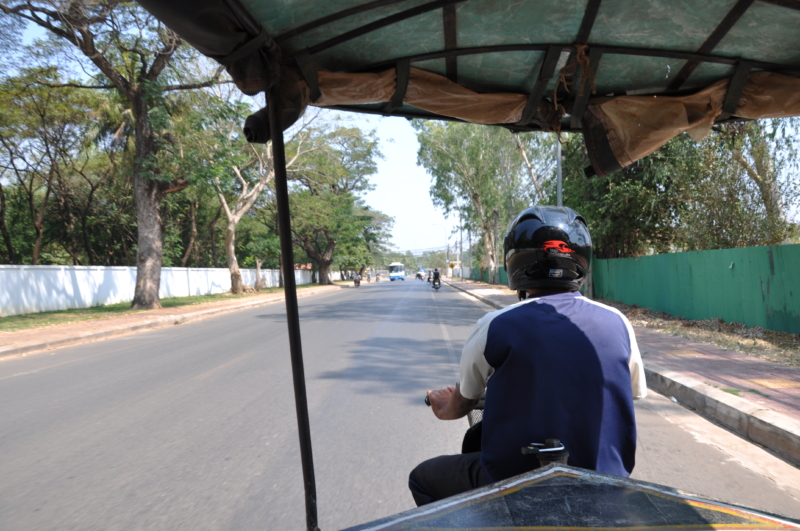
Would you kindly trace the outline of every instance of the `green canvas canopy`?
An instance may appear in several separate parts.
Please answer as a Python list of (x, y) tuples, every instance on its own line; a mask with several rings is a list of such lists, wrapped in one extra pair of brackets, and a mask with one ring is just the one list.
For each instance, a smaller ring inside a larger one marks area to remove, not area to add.
[[(714, 123), (727, 120), (800, 115), (800, 0), (585, 0), (581, 1), (459, 0), (337, 0), (292, 2), (276, 0), (141, 0), (143, 5), (200, 51), (224, 64), (240, 89), (250, 95), (266, 90), (281, 79), (285, 127), (291, 124), (308, 105), (385, 115), (455, 120), (500, 125), (514, 130), (583, 131), (594, 171), (606, 175), (649, 154), (682, 131), (700, 140)], [(265, 125), (259, 134), (257, 120), (250, 131), (255, 141), (268, 139)]]

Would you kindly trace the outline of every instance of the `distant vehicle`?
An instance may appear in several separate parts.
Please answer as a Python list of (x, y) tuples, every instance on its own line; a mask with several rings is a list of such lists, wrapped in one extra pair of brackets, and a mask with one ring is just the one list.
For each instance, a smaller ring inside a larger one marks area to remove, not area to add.
[(404, 264), (398, 262), (394, 262), (389, 265), (389, 277), (391, 281), (397, 280), (397, 279), (405, 281), (405, 275)]

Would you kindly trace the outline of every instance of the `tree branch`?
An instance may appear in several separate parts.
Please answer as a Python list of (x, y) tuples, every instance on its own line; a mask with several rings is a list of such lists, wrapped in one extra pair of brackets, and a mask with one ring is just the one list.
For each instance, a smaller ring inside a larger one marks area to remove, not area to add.
[(234, 81), (230, 80), (219, 81), (219, 78), (225, 67), (221, 66), (215, 71), (215, 74), (209, 79), (202, 82), (186, 84), (168, 85), (162, 88), (163, 91), (188, 90), (192, 90), (209, 87), (218, 84), (228, 84)]
[(540, 198), (543, 199), (546, 197), (535, 176), (532, 164), (530, 163), (525, 150), (522, 144), (517, 135), (512, 135), (517, 147), (522, 156), (532, 182), (534, 185)]
[(164, 47), (157, 52), (156, 58), (151, 65), (149, 70), (144, 77), (146, 79), (152, 81), (156, 80), (160, 74), (167, 65), (170, 59), (183, 40), (176, 34), (170, 30), (166, 30), (166, 36), (169, 40), (164, 43)]
[(114, 85), (83, 85), (71, 82), (70, 83), (54, 84), (36, 80), (36, 84), (50, 88), (71, 88), (94, 89), (114, 89), (117, 87)]

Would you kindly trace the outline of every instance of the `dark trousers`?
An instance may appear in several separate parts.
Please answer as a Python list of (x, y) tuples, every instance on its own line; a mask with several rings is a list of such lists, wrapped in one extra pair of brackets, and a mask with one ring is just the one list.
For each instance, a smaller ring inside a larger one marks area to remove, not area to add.
[(466, 454), (442, 456), (436, 457), (423, 462), (412, 471), (409, 477), (409, 488), (418, 507), (424, 505), (483, 486), (489, 483), (480, 465), (480, 452)]

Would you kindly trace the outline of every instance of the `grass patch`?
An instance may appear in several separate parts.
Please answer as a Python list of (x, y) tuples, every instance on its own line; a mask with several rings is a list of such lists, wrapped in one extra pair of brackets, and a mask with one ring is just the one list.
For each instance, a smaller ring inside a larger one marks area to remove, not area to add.
[(712, 344), (724, 350), (732, 350), (792, 367), (800, 367), (800, 334), (795, 334), (768, 330), (757, 326), (748, 327), (740, 323), (728, 323), (718, 319), (692, 320), (676, 317), (631, 305), (601, 299), (602, 302), (618, 309), (626, 315), (633, 325), (651, 329), (692, 340)]
[[(142, 312), (148, 310), (131, 310), (129, 302), (79, 309), (0, 317), (0, 332), (10, 332), (89, 320), (105, 318)], [(162, 308), (175, 308), (207, 303), (249, 298), (257, 296), (283, 292), (283, 288), (268, 288), (257, 294), (245, 294), (235, 295), (228, 293), (198, 296), (180, 297), (161, 299)], [(298, 290), (316, 286), (310, 284), (297, 286)]]
[(737, 389), (733, 389), (723, 388), (721, 390), (728, 393), (732, 394), (736, 396), (742, 396), (739, 394), (743, 391)]
[(746, 391), (753, 393), (769, 398), (771, 395), (766, 394), (758, 390), (754, 389), (749, 389)]

